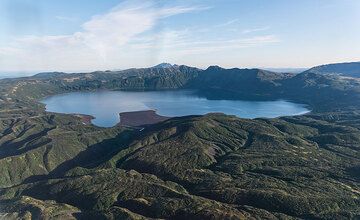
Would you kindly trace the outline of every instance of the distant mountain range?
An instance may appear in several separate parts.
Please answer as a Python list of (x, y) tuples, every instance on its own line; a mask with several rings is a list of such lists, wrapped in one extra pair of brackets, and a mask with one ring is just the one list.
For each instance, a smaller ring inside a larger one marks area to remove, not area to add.
[[(360, 69), (360, 62), (350, 62), (346, 63), (338, 63), (322, 65), (313, 67), (309, 69), (307, 68), (268, 68), (266, 67), (262, 68), (258, 68), (268, 71), (280, 73), (294, 73), (296, 74), (304, 72), (310, 72), (322, 74), (334, 74), (339, 75), (359, 78), (360, 76), (359, 67)], [(5, 78), (26, 77), (32, 74), (28, 72), (24, 73), (20, 72), (18, 73), (6, 72), (0, 73), (0, 79)], [(66, 73), (63, 72), (43, 72), (33, 75), (40, 78), (53, 77), (59, 76)], [(157, 69), (161, 69), (168, 68), (176, 67), (180, 66), (176, 64), (165, 63), (161, 63), (149, 68)], [(95, 71), (98, 72), (120, 72), (124, 70), (107, 70), (105, 71)], [(139, 69), (144, 69), (143, 67)]]

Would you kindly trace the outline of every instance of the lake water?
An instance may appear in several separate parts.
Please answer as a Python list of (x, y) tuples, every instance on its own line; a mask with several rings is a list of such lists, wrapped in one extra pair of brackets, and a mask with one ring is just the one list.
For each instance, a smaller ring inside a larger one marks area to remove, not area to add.
[(152, 109), (157, 111), (158, 114), (165, 116), (201, 115), (213, 112), (219, 112), (244, 118), (256, 118), (261, 117), (272, 118), (280, 116), (286, 116), (302, 114), (309, 112), (305, 105), (290, 102), (282, 100), (274, 101), (252, 101), (230, 100), (209, 100), (205, 98), (197, 96), (194, 91), (184, 90), (179, 90), (175, 91), (155, 91), (139, 92), (117, 91), (78, 92), (56, 95), (42, 100), (49, 112), (86, 114), (94, 116), (93, 124), (104, 127), (110, 127), (116, 125), (119, 121), (119, 113), (124, 112), (146, 110)]

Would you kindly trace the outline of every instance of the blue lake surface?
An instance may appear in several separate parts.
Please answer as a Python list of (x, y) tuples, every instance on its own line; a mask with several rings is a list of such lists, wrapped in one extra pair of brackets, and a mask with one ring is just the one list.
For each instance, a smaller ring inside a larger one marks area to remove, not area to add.
[(116, 125), (120, 120), (119, 113), (124, 112), (146, 110), (156, 110), (159, 115), (168, 116), (202, 115), (208, 113), (219, 112), (244, 118), (256, 118), (261, 117), (272, 118), (280, 116), (286, 116), (303, 114), (309, 112), (305, 105), (290, 102), (282, 100), (272, 101), (253, 101), (231, 100), (210, 100), (196, 95), (195, 91), (187, 90), (179, 90), (175, 91), (148, 91), (144, 92), (112, 91), (80, 92), (69, 93), (52, 96), (41, 101), (46, 105), (46, 110), (50, 112), (87, 114), (95, 117), (92, 123), (98, 126), (105, 127), (110, 127)]

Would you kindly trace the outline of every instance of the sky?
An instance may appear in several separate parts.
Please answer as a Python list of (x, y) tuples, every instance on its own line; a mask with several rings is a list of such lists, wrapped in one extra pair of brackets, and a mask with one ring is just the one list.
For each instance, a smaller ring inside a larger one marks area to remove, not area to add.
[(56, 71), (76, 72), (87, 71), (123, 69), (135, 67), (148, 67), (164, 62), (194, 66), (202, 68), (212, 65), (217, 65), (228, 68), (234, 67), (245, 68), (257, 67), (280, 68), (305, 68), (321, 64), (341, 62), (360, 61), (360, 0), (304, 0), (300, 1), (278, 0), (174, 0), (170, 1), (162, 0), (145, 1), (133, 0), (122, 1), (118, 0), (0, 0), (0, 73)]

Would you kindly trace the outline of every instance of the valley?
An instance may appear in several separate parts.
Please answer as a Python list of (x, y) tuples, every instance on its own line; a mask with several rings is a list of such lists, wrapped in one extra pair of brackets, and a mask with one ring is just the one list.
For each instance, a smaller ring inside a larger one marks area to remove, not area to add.
[[(214, 65), (204, 70), (186, 66), (168, 65), (159, 67), (85, 73), (44, 73), (29, 77), (0, 80), (0, 202), (1, 215), (9, 218), (106, 219), (142, 219), (155, 218), (178, 219), (242, 219), (246, 218), (263, 219), (357, 219), (360, 215), (360, 80), (350, 77), (305, 71), (299, 74), (274, 72), (258, 69), (225, 69)], [(74, 92), (89, 92), (102, 90), (141, 91), (167, 91), (180, 89), (196, 89), (199, 95), (209, 100), (244, 100), (269, 101), (283, 99), (308, 105), (312, 112), (302, 115), (248, 119), (217, 113), (167, 118), (162, 118), (141, 130), (134, 128), (132, 123), (105, 128), (86, 123), (78, 115), (47, 112), (41, 100), (50, 96)]]

